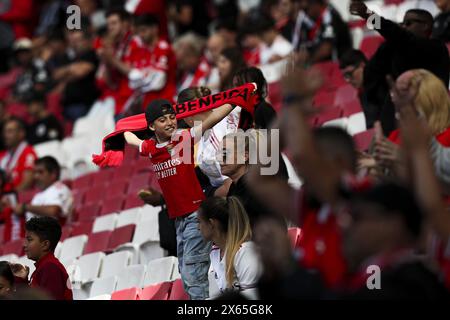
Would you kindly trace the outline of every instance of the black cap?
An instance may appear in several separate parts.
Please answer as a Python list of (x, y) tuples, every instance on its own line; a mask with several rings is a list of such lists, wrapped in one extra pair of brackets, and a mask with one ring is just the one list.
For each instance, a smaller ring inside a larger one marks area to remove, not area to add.
[(402, 216), (406, 226), (413, 236), (418, 237), (421, 233), (423, 217), (422, 211), (418, 204), (412, 191), (404, 187), (394, 183), (384, 183), (369, 189), (363, 192), (355, 192), (350, 197), (350, 202), (362, 202), (375, 204), (380, 206), (384, 209), (383, 214), (389, 215), (396, 214)]
[(149, 125), (153, 123), (158, 118), (168, 114), (176, 114), (174, 110), (170, 101), (163, 99), (156, 99), (151, 102), (147, 107), (146, 112), (145, 110), (145, 115), (147, 122)]

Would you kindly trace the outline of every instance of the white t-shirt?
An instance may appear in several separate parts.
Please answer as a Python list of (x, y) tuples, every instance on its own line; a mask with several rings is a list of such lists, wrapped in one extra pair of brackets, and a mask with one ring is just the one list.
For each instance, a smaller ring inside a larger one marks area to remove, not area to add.
[[(63, 182), (57, 181), (46, 189), (36, 194), (31, 201), (31, 205), (37, 205), (35, 206), (44, 205), (53, 205), (61, 207), (61, 216), (67, 218), (71, 214), (73, 205), (73, 196), (71, 191)], [(26, 212), (26, 220), (28, 220), (35, 216), (32, 212)]]
[[(237, 252), (234, 259), (234, 267), (236, 275), (232, 288), (232, 289), (240, 292), (250, 299), (258, 299), (256, 285), (262, 273), (262, 264), (256, 251), (255, 245), (251, 240), (242, 244), (240, 248)], [(210, 255), (211, 264), (209, 272), (213, 274), (213, 276), (209, 278), (214, 278), (217, 284), (219, 290), (218, 295), (226, 291), (229, 290), (227, 285), (226, 276), (225, 253), (222, 260), (220, 257), (220, 250), (217, 246), (213, 246)]]
[(217, 160), (217, 154), (221, 147), (221, 143), (224, 137), (225, 136), (230, 133), (234, 133), (238, 130), (241, 108), (236, 106), (233, 111), (218, 123), (210, 130), (207, 130), (197, 145), (197, 154), (196, 161), (204, 174), (208, 176), (210, 182), (213, 187), (219, 187), (227, 177), (223, 176), (221, 173), (220, 165)]
[(292, 44), (288, 41), (281, 35), (278, 35), (270, 46), (262, 46), (260, 54), (260, 63), (263, 65), (269, 63), (269, 60), (274, 56), (286, 57), (292, 52), (293, 48)]

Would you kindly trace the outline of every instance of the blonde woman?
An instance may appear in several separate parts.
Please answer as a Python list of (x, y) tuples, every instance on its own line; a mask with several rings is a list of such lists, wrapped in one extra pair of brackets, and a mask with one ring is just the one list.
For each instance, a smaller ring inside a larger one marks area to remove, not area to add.
[[(450, 146), (450, 99), (448, 91), (442, 81), (429, 71), (422, 69), (415, 69), (403, 73), (396, 81), (399, 90), (407, 90), (412, 86), (417, 88), (417, 92), (414, 101), (415, 108), (426, 119), (432, 135), (444, 146)], [(399, 130), (394, 130), (388, 139), (397, 144), (400, 144), (400, 139)], [(394, 96), (394, 103), (396, 103)]]
[(220, 197), (212, 197), (203, 202), (198, 213), (199, 227), (201, 234), (206, 241), (212, 241), (214, 244), (210, 253), (211, 267), (216, 282), (221, 294), (229, 290), (242, 292), (247, 298), (256, 299), (257, 295), (256, 285), (262, 271), (262, 267), (255, 249), (255, 244), (251, 241), (252, 233), (247, 214), (243, 206), (237, 197), (222, 198)]
[[(436, 141), (445, 147), (450, 147), (450, 100), (448, 91), (442, 81), (429, 71), (422, 69), (415, 69), (403, 73), (396, 81), (396, 85), (400, 92), (405, 92), (414, 87), (414, 106), (419, 114), (425, 119), (432, 135)], [(392, 132), (388, 138), (380, 138), (376, 140), (374, 156), (377, 164), (384, 167), (393, 168), (398, 164), (400, 159), (399, 146), (401, 142), (399, 129)], [(398, 105), (396, 98), (393, 94), (393, 99), (394, 105)]]

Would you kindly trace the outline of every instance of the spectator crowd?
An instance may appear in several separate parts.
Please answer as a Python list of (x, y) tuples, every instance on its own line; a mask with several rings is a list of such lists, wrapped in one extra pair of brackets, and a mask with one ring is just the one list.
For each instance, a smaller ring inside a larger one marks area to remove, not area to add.
[[(450, 0), (425, 0), (383, 1), (383, 7), (375, 7), (374, 1), (284, 0), (44, 0), (0, 1), (0, 241), (0, 257), (9, 242), (22, 241), (25, 255), (36, 263), (34, 273), (20, 263), (0, 261), (0, 297), (15, 299), (22, 290), (36, 290), (46, 298), (65, 300), (76, 298), (68, 284), (73, 275), (55, 251), (67, 227), (75, 226), (87, 207), (78, 206), (79, 191), (57, 155), (43, 153), (43, 145), (52, 141), (67, 141), (84, 120), (111, 117), (116, 129), (100, 142), (93, 120), (85, 130), (92, 144), (102, 145), (102, 154), (91, 157), (101, 173), (111, 167), (126, 168), (125, 180), (146, 176), (139, 190), (121, 188), (116, 197), (132, 196), (134, 202), (159, 207), (160, 246), (178, 259), (178, 268), (184, 290), (191, 300), (217, 299), (448, 299), (450, 295)], [(79, 28), (71, 29), (67, 23), (71, 4), (79, 7)], [(127, 208), (124, 202), (110, 212), (105, 207), (107, 197), (96, 200), (93, 186), (91, 204), (101, 204), (105, 214)], [(107, 194), (119, 180), (112, 174), (101, 192)], [(382, 9), (405, 8), (400, 19)], [(130, 161), (138, 152), (142, 159)], [(358, 32), (364, 32), (364, 39), (358, 39)], [(375, 20), (375, 30), (367, 29)], [(83, 200), (90, 190), (87, 184)]]

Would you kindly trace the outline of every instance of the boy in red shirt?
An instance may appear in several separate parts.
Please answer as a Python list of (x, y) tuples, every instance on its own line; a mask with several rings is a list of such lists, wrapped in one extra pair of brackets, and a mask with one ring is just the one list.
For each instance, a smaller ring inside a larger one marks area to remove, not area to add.
[[(33, 273), (29, 284), (31, 287), (38, 288), (46, 292), (55, 300), (73, 300), (72, 291), (68, 286), (70, 280), (65, 268), (61, 263), (54, 255), (54, 251), (61, 236), (61, 227), (56, 219), (49, 217), (35, 217), (26, 222), (25, 226), (26, 232), (24, 246), (25, 252), (28, 258), (35, 261), (36, 270)], [(29, 269), (19, 264), (13, 264), (11, 267), (16, 277), (28, 279)]]
[[(142, 106), (138, 111), (144, 110), (147, 105), (152, 101), (156, 99), (166, 99), (172, 102), (176, 94), (176, 66), (175, 55), (168, 41), (160, 38), (159, 34), (158, 19), (152, 15), (143, 15), (134, 18), (134, 28), (139, 38), (141, 47), (138, 56), (137, 60), (133, 66), (129, 67), (128, 74), (130, 89), (137, 90), (137, 94), (142, 95)], [(126, 104), (125, 109), (132, 103), (136, 95), (133, 95)]]
[(141, 155), (150, 158), (168, 208), (169, 217), (176, 220), (177, 248), (180, 272), (186, 292), (190, 295), (192, 300), (205, 299), (209, 297), (209, 289), (208, 278), (210, 243), (205, 243), (198, 229), (197, 211), (205, 197), (196, 176), (193, 156), (194, 140), (200, 138), (204, 131), (211, 128), (229, 114), (233, 108), (231, 104), (226, 104), (216, 109), (203, 121), (201, 125), (197, 125), (188, 130), (177, 130), (177, 121), (174, 109), (168, 100), (155, 100), (148, 106), (145, 114), (149, 129), (155, 133), (155, 137), (147, 140), (141, 140), (135, 134), (125, 131), (124, 136), (127, 143), (139, 148)]

